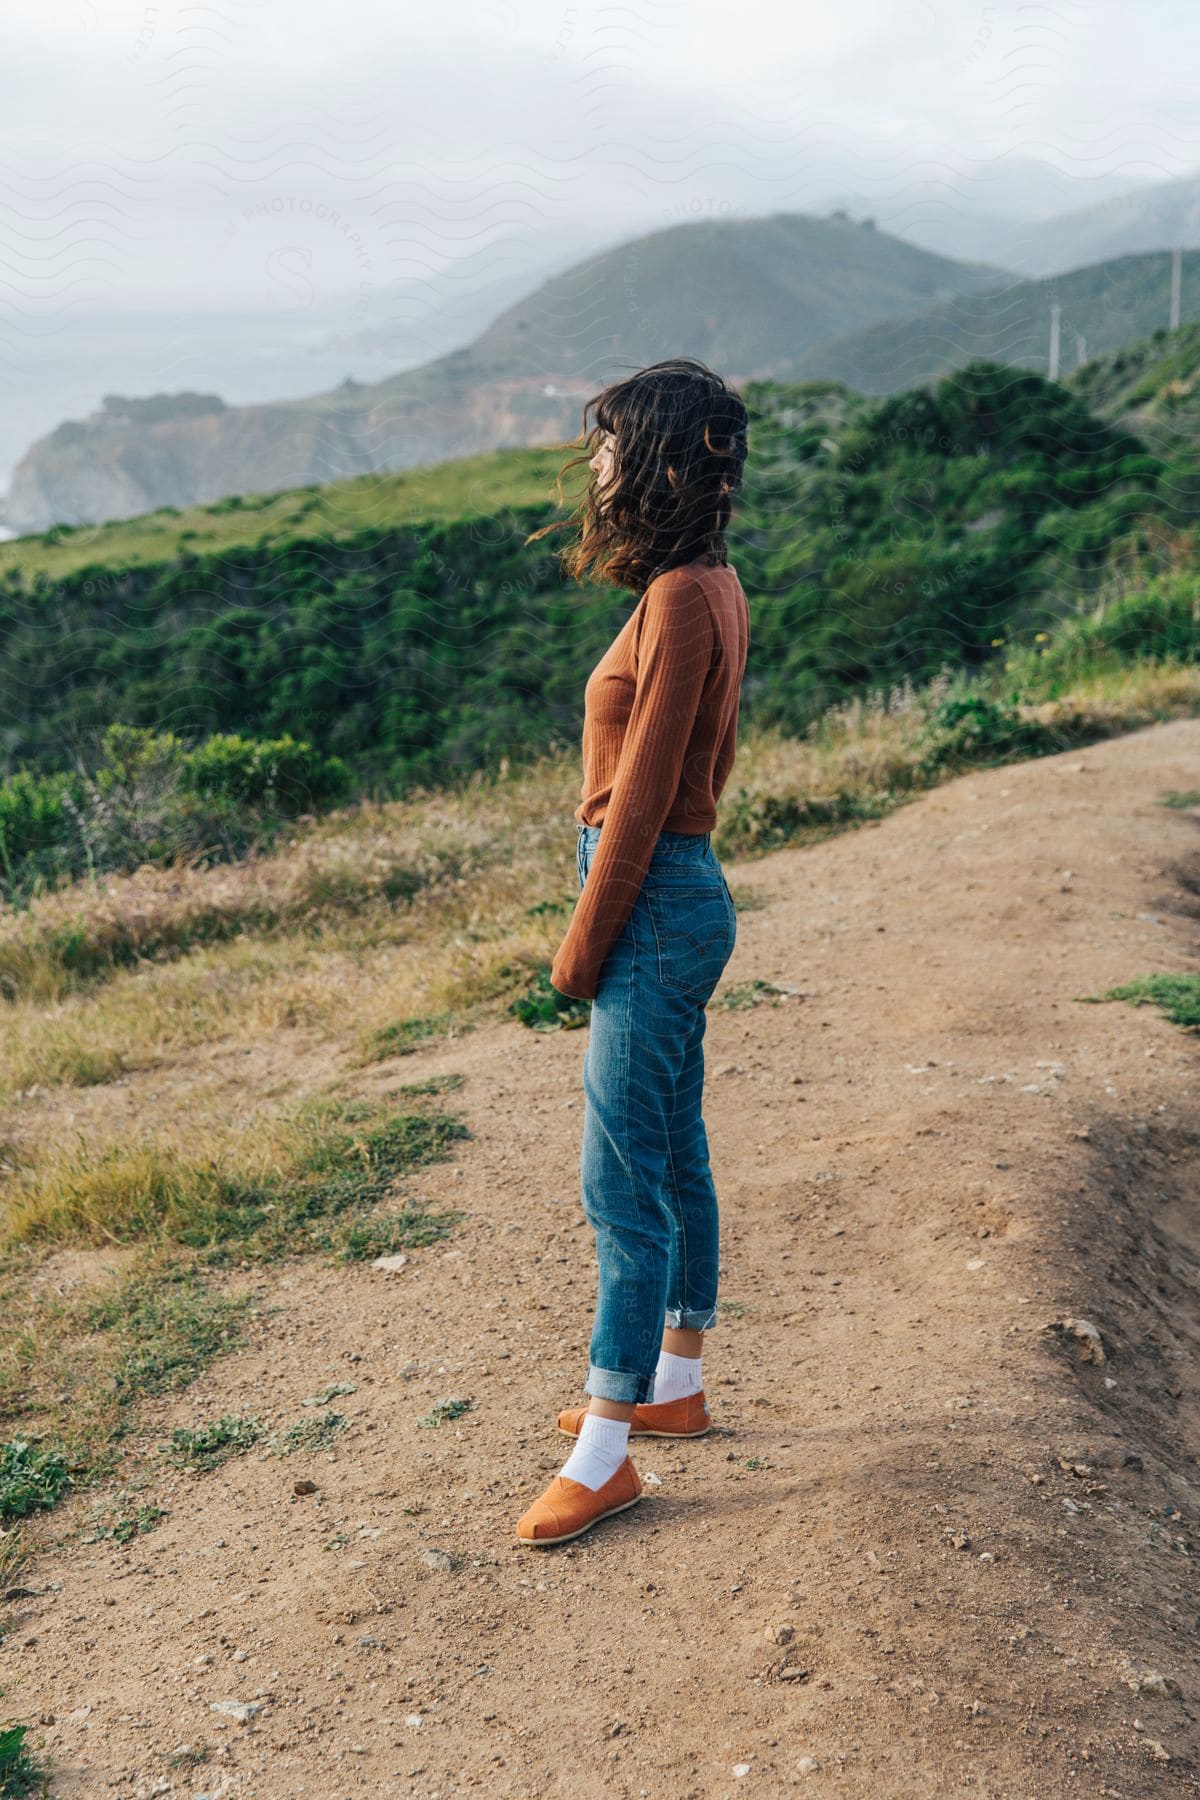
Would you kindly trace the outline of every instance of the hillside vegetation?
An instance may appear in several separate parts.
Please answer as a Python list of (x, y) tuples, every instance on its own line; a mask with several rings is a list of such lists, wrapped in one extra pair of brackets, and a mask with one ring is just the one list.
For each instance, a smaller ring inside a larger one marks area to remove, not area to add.
[[(892, 393), (939, 378), (981, 357), (1045, 374), (1048, 368), (1051, 303), (1060, 304), (1060, 375), (1131, 345), (1168, 325), (1172, 254), (1156, 250), (1077, 267), (1046, 280), (1006, 281), (949, 297), (907, 319), (897, 318), (844, 332), (837, 339), (800, 352), (784, 373), (795, 379), (836, 379), (870, 395)], [(1200, 249), (1182, 256), (1181, 323), (1200, 320)]]
[[(578, 744), (585, 677), (628, 613), (629, 596), (564, 581), (552, 539), (526, 546), (528, 533), (555, 516), (546, 494), (561, 456), (515, 451), (435, 470), (111, 526), (95, 536), (63, 530), (10, 546), (0, 586), (0, 701), (7, 722), (0, 787), (0, 882), (11, 897), (60, 878), (172, 856), (222, 861), (273, 841), (278, 823), (353, 798), (387, 799)], [(1186, 433), (1153, 455), (1129, 429), (1093, 415), (1072, 389), (980, 362), (928, 389), (870, 403), (836, 384), (749, 383), (752, 453), (730, 550), (754, 610), (742, 722), (796, 734), (848, 696), (1001, 661), (1010, 643), (1048, 638), (1150, 578), (1192, 566), (1197, 502), (1193, 441)], [(1180, 628), (1176, 653), (1193, 654), (1190, 613)], [(1175, 360), (1161, 380), (1179, 386)]]

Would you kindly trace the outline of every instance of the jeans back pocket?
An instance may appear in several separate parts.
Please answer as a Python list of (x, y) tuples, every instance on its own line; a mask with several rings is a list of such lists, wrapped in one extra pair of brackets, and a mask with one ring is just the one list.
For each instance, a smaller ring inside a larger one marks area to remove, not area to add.
[(711, 996), (733, 952), (736, 934), (736, 914), (727, 886), (720, 875), (703, 881), (689, 875), (688, 883), (648, 880), (643, 891), (655, 938), (659, 981), (663, 986), (703, 1003)]

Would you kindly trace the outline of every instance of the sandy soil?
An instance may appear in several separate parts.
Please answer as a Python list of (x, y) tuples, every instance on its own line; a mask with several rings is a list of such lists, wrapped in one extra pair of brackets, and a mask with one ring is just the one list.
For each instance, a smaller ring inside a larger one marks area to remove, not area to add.
[[(555, 1412), (582, 1398), (596, 1271), (577, 1192), (584, 1031), (542, 1034), (504, 1023), (363, 1074), (364, 1092), (452, 1070), (466, 1079), (447, 1099), (475, 1136), (406, 1191), (468, 1212), (452, 1241), (415, 1253), (399, 1275), (314, 1264), (266, 1272), (251, 1340), (181, 1397), (147, 1412), (148, 1438), (231, 1411), (286, 1423), (321, 1385), (348, 1380), (348, 1432), (316, 1459), (251, 1453), (212, 1473), (161, 1476), (147, 1492), (169, 1511), (159, 1528), (125, 1546), (59, 1541), (87, 1515), (80, 1499), (45, 1520), (0, 1652), (4, 1703), (55, 1761), (55, 1794), (295, 1796), (612, 1795), (672, 1800), (835, 1791), (848, 1795), (1135, 1796), (1186, 1794), (1200, 1786), (1197, 1529), (1200, 1043), (1153, 1008), (1085, 1000), (1152, 970), (1195, 970), (1200, 909), (1200, 816), (1157, 804), (1200, 776), (1200, 721), (1180, 721), (1082, 751), (957, 779), (874, 827), (727, 870), (741, 913), (726, 987), (760, 978), (798, 991), (750, 1010), (710, 1009), (706, 1114), (723, 1210), (723, 1297), (742, 1305), (709, 1335), (704, 1371), (717, 1429), (696, 1443), (634, 1442), (648, 1498), (568, 1547), (538, 1552), (515, 1544), (511, 1525), (570, 1451)], [(417, 1425), (436, 1399), (470, 1396), (473, 1410), (436, 1430)], [(1105, 1361), (1056, 1323), (1073, 1317), (1099, 1330)], [(204, 1743), (212, 1756), (191, 1770), (168, 1766), (172, 1751)], [(228, 1699), (261, 1705), (248, 1724), (210, 1709)]]

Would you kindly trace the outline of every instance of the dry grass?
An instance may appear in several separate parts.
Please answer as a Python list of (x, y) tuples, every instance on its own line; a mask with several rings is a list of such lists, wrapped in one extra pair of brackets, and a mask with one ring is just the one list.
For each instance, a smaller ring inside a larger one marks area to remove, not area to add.
[[(520, 995), (551, 961), (576, 897), (574, 808), (578, 801), (578, 755), (563, 753), (521, 770), (472, 781), (455, 792), (345, 809), (319, 822), (272, 855), (210, 869), (154, 870), (43, 896), (24, 913), (0, 915), (0, 984), (10, 994), (0, 1052), (0, 1098), (36, 1100), (55, 1088), (84, 1088), (155, 1070), (183, 1079), (201, 1049), (307, 1040), (337, 1046), (351, 1062), (370, 1058), (378, 1034), (402, 1021), (445, 1016), (464, 1026)], [(768, 731), (746, 733), (714, 838), (722, 856), (736, 859), (882, 815), (921, 789), (958, 772), (950, 765), (931, 775), (924, 761), (928, 713), (955, 686), (946, 675), (917, 693), (909, 686), (830, 710), (803, 740)], [(1136, 664), (1023, 713), (1064, 731), (1064, 743), (1125, 730), (1197, 709), (1200, 671)]]

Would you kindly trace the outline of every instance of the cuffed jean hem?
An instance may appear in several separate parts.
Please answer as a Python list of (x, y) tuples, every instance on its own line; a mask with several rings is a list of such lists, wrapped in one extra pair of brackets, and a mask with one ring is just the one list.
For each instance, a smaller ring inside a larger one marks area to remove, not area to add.
[(651, 1400), (656, 1374), (641, 1375), (629, 1371), (601, 1369), (592, 1364), (589, 1368), (584, 1390), (591, 1396), (623, 1404), (638, 1404)]
[(717, 1306), (705, 1309), (667, 1309), (665, 1316), (665, 1326), (676, 1329), (703, 1330), (709, 1328), (717, 1322), (718, 1316)]

